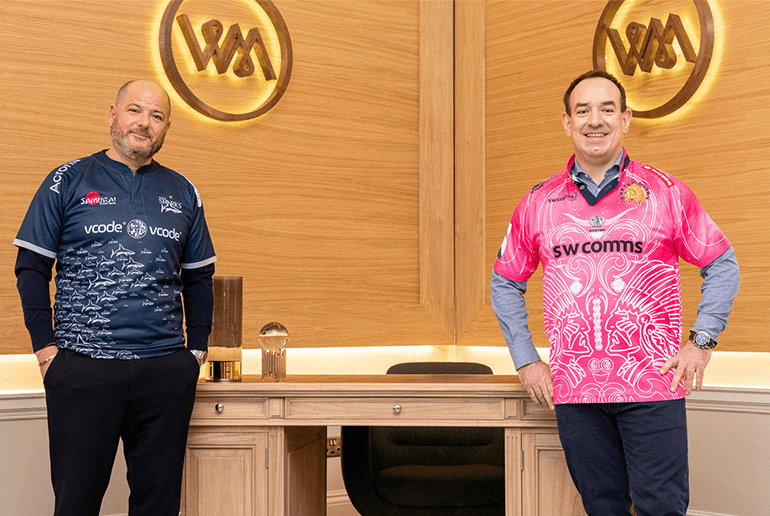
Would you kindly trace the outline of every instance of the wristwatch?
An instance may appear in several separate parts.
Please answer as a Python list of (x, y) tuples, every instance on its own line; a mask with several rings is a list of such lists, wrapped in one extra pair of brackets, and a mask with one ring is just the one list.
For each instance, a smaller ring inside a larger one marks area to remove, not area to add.
[(689, 340), (693, 342), (694, 346), (699, 349), (706, 350), (714, 349), (717, 345), (717, 341), (712, 338), (708, 333), (704, 332), (697, 332), (690, 330)]
[(207, 360), (208, 355), (207, 351), (197, 350), (190, 350), (190, 352), (194, 355), (198, 362), (199, 367), (203, 365)]

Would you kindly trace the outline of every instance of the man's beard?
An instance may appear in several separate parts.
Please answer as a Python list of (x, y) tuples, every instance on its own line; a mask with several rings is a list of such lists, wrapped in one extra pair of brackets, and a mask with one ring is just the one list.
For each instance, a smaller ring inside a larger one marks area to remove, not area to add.
[[(111, 124), (110, 135), (113, 145), (122, 153), (131, 159), (139, 163), (144, 163), (154, 156), (162, 147), (165, 137), (165, 132), (155, 143), (149, 143), (145, 146), (141, 148), (135, 148), (130, 145), (128, 138), (130, 131), (119, 132), (117, 128), (117, 120)], [(145, 130), (132, 131), (144, 137), (150, 138), (149, 132)]]

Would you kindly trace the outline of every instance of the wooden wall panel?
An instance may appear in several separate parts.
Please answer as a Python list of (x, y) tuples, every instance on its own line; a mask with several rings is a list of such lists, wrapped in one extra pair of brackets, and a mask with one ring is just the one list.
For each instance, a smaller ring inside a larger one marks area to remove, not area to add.
[[(291, 333), (290, 347), (427, 344), (445, 345), (453, 343), (452, 172), (452, 53), (452, 2), (275, 0), (291, 34), (295, 60), (289, 89), (276, 107), (260, 120), (228, 125), (202, 119), (172, 93), (172, 126), (158, 161), (188, 176), (201, 192), (217, 254), (217, 274), (244, 276), (244, 346), (257, 347), (256, 333), (269, 321), (283, 322)], [(0, 353), (25, 353), (30, 351), (12, 271), (16, 250), (11, 243), (36, 188), (48, 172), (62, 163), (109, 147), (107, 113), (119, 85), (134, 77), (163, 78), (154, 46), (156, 25), (167, 2), (93, 0), (60, 2), (3, 0), (0, 5), (2, 111), (5, 117), (1, 138), (3, 188), (0, 193), (5, 211), (0, 240)], [(228, 5), (234, 3), (213, 2), (225, 27), (239, 20), (228, 17)], [(420, 183), (444, 185), (420, 192)], [(429, 58), (420, 56), (420, 49), (434, 49)], [(441, 231), (433, 231), (435, 220), (443, 221)]]
[[(563, 167), (573, 148), (561, 129), (561, 95), (571, 79), (591, 67), (591, 42), (605, 0), (455, 0), (274, 0), (290, 30), (296, 62), (288, 91), (275, 109), (257, 121), (226, 125), (202, 119), (172, 94), (173, 124), (159, 161), (187, 175), (202, 192), (219, 259), (218, 275), (244, 275), (244, 339), (246, 347), (257, 347), (254, 335), (264, 323), (276, 320), (288, 325), (294, 347), (407, 344), (504, 345), (488, 300), (490, 270), (514, 206), (530, 187)], [(118, 86), (131, 77), (163, 78), (154, 42), (164, 1), (68, 0), (0, 0), (0, 106), (5, 119), (0, 134), (2, 187), (0, 195), (6, 214), (0, 227), (0, 287), (0, 354), (29, 352), (12, 270), (16, 249), (10, 245), (32, 195), (44, 176), (58, 165), (109, 146), (107, 113)], [(766, 0), (714, 1), (720, 12), (723, 55), (717, 80), (696, 107), (683, 117), (659, 123), (635, 120), (625, 143), (632, 156), (685, 179), (734, 244), (742, 267), (743, 286), (719, 349), (770, 351), (760, 339), (770, 300), (759, 279), (770, 247), (767, 172), (770, 139), (767, 135), (770, 89), (770, 36), (760, 28), (770, 17)], [(547, 346), (542, 329), (540, 274), (535, 274), (527, 297), (537, 346)], [(685, 325), (694, 320), (700, 282), (696, 269), (684, 267)], [(236, 22), (225, 7), (239, 2), (189, 1), (192, 5), (217, 5), (225, 24)]]
[(486, 272), (485, 179), (486, 156), (485, 139), (485, 78), (485, 2), (470, 0), (455, 1), (455, 231), (455, 281), (456, 291), (455, 334), (459, 339), (480, 308), (487, 304)]
[[(761, 336), (770, 312), (770, 293), (763, 287), (761, 274), (770, 252), (770, 207), (766, 201), (770, 193), (766, 164), (770, 158), (770, 140), (768, 136), (770, 103), (770, 36), (760, 29), (770, 18), (766, 0), (709, 2), (721, 16), (716, 36), (723, 38), (720, 68), (712, 87), (682, 118), (670, 117), (661, 121), (634, 119), (624, 143), (632, 158), (649, 163), (684, 180), (696, 193), (704, 206), (733, 243), (741, 268), (742, 284), (727, 330), (721, 335), (719, 351), (770, 351), (770, 346)], [(488, 299), (490, 272), (515, 205), (532, 186), (564, 168), (573, 148), (561, 125), (562, 95), (572, 79), (592, 67), (591, 54), (593, 34), (606, 1), (494, 1), (486, 2), (486, 288), (485, 305), (478, 310), (457, 344), (504, 344)], [(543, 331), (541, 278), (539, 270), (529, 283), (527, 299), (535, 345), (549, 347)], [(701, 280), (696, 268), (683, 263), (684, 327), (689, 328), (695, 318)]]

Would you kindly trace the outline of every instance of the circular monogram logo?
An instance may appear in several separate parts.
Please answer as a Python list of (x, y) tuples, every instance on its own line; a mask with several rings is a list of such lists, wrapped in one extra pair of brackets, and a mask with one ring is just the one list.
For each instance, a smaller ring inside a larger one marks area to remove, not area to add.
[[(286, 91), (292, 70), (292, 47), (286, 24), (271, 0), (243, 0), (237, 10), (232, 3), (212, 2), (188, 2), (183, 5), (184, 0), (172, 0), (167, 5), (160, 24), (159, 35), (159, 51), (164, 70), (174, 89), (188, 105), (205, 116), (222, 121), (242, 121), (259, 117), (274, 107)], [(227, 26), (218, 19), (221, 9), (229, 9)], [(187, 5), (196, 10), (186, 12)], [(241, 100), (243, 105), (234, 105)]]
[(141, 239), (147, 234), (148, 228), (144, 221), (137, 219), (132, 219), (127, 225), (127, 234), (135, 239)]
[(629, 107), (637, 118), (659, 118), (672, 113), (683, 106), (696, 92), (707, 73), (713, 54), (715, 33), (712, 13), (707, 0), (693, 0), (692, 4), (671, 1), (654, 4), (629, 0), (610, 0), (606, 6), (596, 28), (593, 46), (593, 69), (609, 72), (616, 76), (626, 90)]

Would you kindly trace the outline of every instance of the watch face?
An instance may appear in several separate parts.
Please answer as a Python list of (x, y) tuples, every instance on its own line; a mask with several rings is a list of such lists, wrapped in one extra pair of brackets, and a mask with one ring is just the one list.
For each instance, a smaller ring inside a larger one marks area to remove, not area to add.
[(708, 344), (710, 337), (706, 334), (702, 332), (700, 332), (695, 335), (695, 343), (700, 346), (704, 346)]

